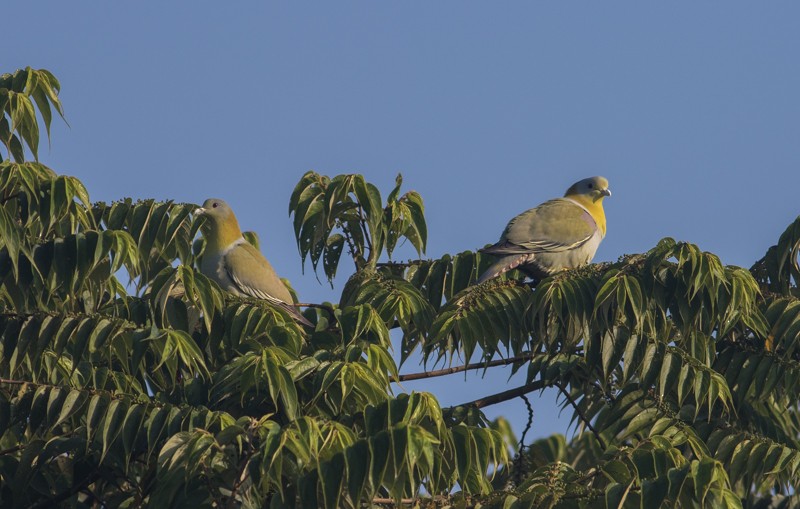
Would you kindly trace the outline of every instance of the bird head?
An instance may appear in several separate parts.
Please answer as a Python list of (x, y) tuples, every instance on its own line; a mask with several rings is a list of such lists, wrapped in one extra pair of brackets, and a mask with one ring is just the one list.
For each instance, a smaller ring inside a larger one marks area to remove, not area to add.
[(205, 220), (201, 226), (202, 231), (208, 245), (212, 250), (223, 249), (240, 238), (242, 234), (237, 219), (229, 205), (223, 200), (215, 198), (209, 198), (198, 208), (194, 211), (195, 215), (204, 217)]
[(565, 197), (575, 198), (579, 197), (592, 203), (600, 201), (605, 197), (612, 196), (608, 186), (608, 180), (600, 176), (596, 176), (581, 180), (573, 184), (565, 193)]

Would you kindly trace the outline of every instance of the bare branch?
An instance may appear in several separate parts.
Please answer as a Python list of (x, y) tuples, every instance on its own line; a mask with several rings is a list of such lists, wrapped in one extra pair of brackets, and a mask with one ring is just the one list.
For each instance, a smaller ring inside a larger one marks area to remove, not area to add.
[(519, 362), (523, 362), (534, 358), (535, 354), (531, 353), (525, 353), (517, 356), (505, 359), (500, 359), (488, 362), (478, 363), (473, 363), (455, 367), (423, 372), (406, 374), (401, 375), (392, 381), (400, 382), (430, 378), (448, 375), (465, 371), (498, 366), (512, 364)]
[(471, 406), (477, 408), (483, 408), (495, 404), (510, 400), (525, 394), (548, 387), (553, 384), (538, 380), (513, 389), (468, 402), (455, 406)]

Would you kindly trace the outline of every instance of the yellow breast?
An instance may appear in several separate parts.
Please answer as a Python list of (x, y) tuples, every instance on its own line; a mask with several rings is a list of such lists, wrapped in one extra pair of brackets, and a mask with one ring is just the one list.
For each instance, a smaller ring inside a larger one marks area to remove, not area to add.
[(568, 195), (567, 197), (577, 202), (585, 208), (590, 213), (604, 237), (606, 233), (606, 220), (602, 203), (603, 197), (593, 200), (591, 196), (584, 194), (575, 194), (573, 195)]

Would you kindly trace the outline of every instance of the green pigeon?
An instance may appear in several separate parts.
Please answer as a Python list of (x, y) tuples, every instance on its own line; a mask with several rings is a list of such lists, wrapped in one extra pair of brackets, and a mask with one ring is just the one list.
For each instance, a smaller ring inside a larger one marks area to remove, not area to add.
[(294, 300), (291, 294), (262, 253), (247, 241), (243, 236), (236, 217), (229, 205), (222, 199), (210, 198), (205, 201), (201, 207), (195, 210), (195, 214), (207, 218), (201, 227), (206, 244), (199, 266), (201, 272), (214, 281), (223, 289), (235, 295), (267, 300), (288, 311), (297, 321), (310, 326), (310, 322), (293, 306)]
[(508, 224), (497, 243), (480, 251), (500, 258), (479, 277), (478, 283), (494, 278), (511, 269), (518, 268), (531, 277), (538, 280), (563, 270), (580, 267), (590, 263), (599, 245), (606, 233), (606, 220), (603, 208), (603, 199), (611, 195), (606, 177), (595, 176), (578, 181), (569, 188), (563, 197), (547, 201), (514, 217)]

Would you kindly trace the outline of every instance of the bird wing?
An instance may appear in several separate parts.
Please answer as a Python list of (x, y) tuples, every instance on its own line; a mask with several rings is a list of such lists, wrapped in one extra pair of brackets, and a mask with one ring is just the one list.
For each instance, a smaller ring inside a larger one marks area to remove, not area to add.
[(264, 256), (253, 246), (246, 242), (242, 242), (231, 249), (224, 257), (223, 262), (225, 271), (238, 290), (244, 295), (268, 301), (288, 312), (294, 319), (307, 326), (314, 327), (292, 304), (294, 300), (288, 290)]
[(223, 261), (225, 270), (240, 292), (245, 295), (274, 302), (293, 303), (291, 295), (270, 264), (256, 248), (247, 242), (242, 242), (225, 254)]
[(499, 242), (480, 251), (497, 255), (504, 255), (569, 251), (582, 246), (594, 236), (597, 230), (597, 225), (588, 211), (571, 200), (560, 198), (546, 202), (515, 217), (508, 224)]

